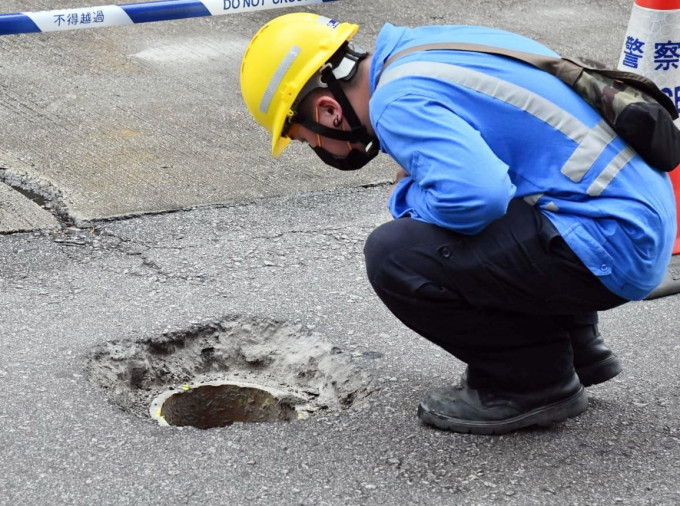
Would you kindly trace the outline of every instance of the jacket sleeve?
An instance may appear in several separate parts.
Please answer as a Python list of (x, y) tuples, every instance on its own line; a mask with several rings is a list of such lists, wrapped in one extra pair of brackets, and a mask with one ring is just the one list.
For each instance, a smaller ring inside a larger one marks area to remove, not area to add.
[(508, 174), (508, 166), (496, 156), (475, 128), (456, 114), (444, 104), (431, 97), (410, 95), (401, 97), (387, 105), (375, 123), (382, 147), (389, 154), (405, 169), (410, 176), (400, 181), (389, 201), (390, 210), (394, 217), (407, 216), (465, 234), (477, 234), (490, 223), (505, 214), (509, 202), (514, 196), (516, 189)]

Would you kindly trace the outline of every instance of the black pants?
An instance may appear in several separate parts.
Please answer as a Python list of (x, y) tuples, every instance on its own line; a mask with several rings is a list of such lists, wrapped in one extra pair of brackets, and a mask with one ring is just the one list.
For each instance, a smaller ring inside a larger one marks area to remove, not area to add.
[(562, 381), (573, 374), (573, 355), (569, 334), (571, 329), (597, 322), (597, 311), (619, 306), (627, 301), (612, 293), (581, 263), (546, 217), (523, 201), (516, 199), (511, 202), (507, 214), (476, 235), (467, 236), (408, 218), (399, 219), (381, 225), (368, 237), (364, 250), (369, 281), (382, 301), (405, 325), (468, 364), (470, 386), (522, 392)]

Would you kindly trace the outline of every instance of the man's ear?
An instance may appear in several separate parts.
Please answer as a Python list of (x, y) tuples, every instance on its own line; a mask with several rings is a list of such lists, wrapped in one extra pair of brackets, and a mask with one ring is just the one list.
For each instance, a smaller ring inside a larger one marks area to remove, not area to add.
[(325, 95), (320, 95), (314, 103), (318, 117), (318, 122), (328, 127), (338, 127), (342, 121), (343, 117), (342, 109), (339, 103), (331, 96)]

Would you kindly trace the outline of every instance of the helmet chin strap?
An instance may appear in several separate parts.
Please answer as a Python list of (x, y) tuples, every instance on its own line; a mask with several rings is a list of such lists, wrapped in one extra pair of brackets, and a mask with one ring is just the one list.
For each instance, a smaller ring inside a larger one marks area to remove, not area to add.
[(345, 79), (353, 76), (359, 63), (367, 54), (355, 52), (348, 49), (348, 56), (343, 57), (341, 61), (336, 65), (332, 62), (327, 63), (321, 68), (319, 84), (328, 88), (331, 93), (340, 105), (349, 125), (349, 130), (334, 129), (308, 119), (297, 120), (299, 124), (320, 135), (333, 139), (368, 145), (378, 141), (369, 134), (366, 128), (361, 122), (340, 84), (339, 80), (333, 72), (334, 67), (340, 67), (346, 64), (346, 59), (354, 62), (353, 67)]

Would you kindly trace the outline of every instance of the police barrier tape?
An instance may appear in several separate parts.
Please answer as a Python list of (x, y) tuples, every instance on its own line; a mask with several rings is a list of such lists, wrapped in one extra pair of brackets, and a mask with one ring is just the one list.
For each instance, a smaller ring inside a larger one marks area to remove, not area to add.
[(113, 5), (6, 14), (0, 14), (0, 35), (58, 31), (102, 27), (121, 26), (142, 23), (229, 14), (243, 12), (302, 6), (311, 4), (331, 2), (336, 0), (167, 0), (151, 2), (119, 5)]

